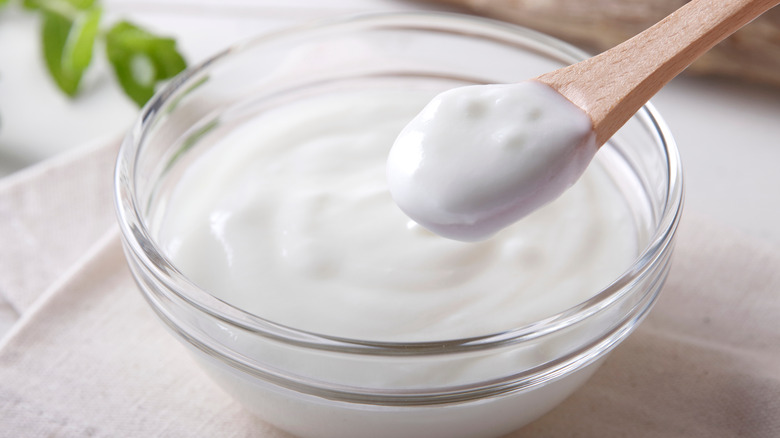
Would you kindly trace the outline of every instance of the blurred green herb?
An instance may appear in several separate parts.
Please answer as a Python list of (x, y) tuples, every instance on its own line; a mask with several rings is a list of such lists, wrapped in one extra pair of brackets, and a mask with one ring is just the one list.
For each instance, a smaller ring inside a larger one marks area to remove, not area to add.
[(44, 57), (49, 71), (60, 89), (70, 96), (74, 96), (77, 92), (80, 81), (85, 71), (91, 62), (94, 43), (97, 35), (101, 12), (100, 8), (92, 8), (78, 14), (73, 20), (57, 13), (43, 10), (42, 35)]
[(154, 93), (156, 83), (171, 78), (186, 68), (186, 62), (176, 49), (176, 42), (172, 39), (159, 37), (128, 22), (124, 21), (113, 26), (106, 35), (106, 47), (108, 59), (113, 66), (118, 79), (126, 93), (130, 97), (140, 105), (146, 102)]
[[(106, 54), (120, 85), (128, 97), (141, 107), (153, 95), (159, 83), (174, 76), (186, 68), (186, 62), (176, 47), (176, 42), (170, 38), (158, 36), (127, 21), (121, 21), (102, 33), (100, 28), (102, 11), (96, 0), (22, 0), (23, 8), (39, 12), (42, 16), (42, 26), (41, 31), (44, 56), (47, 68), (58, 87), (70, 97), (77, 94), (82, 77), (93, 59), (93, 49), (98, 39), (102, 38), (105, 42)], [(9, 1), (0, 0), (0, 7)]]

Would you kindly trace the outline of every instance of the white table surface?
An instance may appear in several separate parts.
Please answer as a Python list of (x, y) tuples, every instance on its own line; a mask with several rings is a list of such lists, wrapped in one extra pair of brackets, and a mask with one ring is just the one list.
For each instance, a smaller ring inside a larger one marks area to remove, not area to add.
[[(686, 180), (686, 207), (740, 230), (780, 248), (780, 132), (780, 90), (730, 81), (686, 77), (676, 79), (652, 100), (673, 131), (681, 152)], [(138, 109), (118, 91), (101, 53), (95, 58), (101, 62), (88, 70), (80, 96), (70, 101), (56, 90), (43, 65), (36, 16), (12, 5), (0, 10), (0, 175), (7, 175), (41, 160), (90, 143), (118, 138), (136, 116)], [(326, 18), (365, 12), (446, 9), (435, 5), (399, 0), (288, 0), (284, 2), (269, 0), (104, 0), (106, 22), (126, 17), (144, 26), (175, 37), (189, 62), (193, 64), (238, 40), (284, 27)]]

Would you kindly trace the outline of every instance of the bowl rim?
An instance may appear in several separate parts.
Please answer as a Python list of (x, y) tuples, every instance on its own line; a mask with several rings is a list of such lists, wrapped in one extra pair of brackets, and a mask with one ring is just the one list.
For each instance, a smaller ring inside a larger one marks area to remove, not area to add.
[(198, 287), (176, 268), (157, 245), (141, 214), (134, 187), (134, 179), (139, 150), (144, 142), (148, 128), (176, 92), (188, 86), (210, 68), (238, 53), (258, 45), (319, 32), (387, 28), (432, 30), (492, 39), (503, 44), (516, 42), (540, 44), (573, 62), (586, 58), (587, 53), (554, 37), (520, 26), (481, 17), (445, 12), (390, 12), (358, 15), (346, 18), (332, 19), (276, 31), (241, 42), (186, 70), (172, 80), (145, 105), (123, 141), (117, 159), (114, 177), (114, 201), (122, 239), (125, 247), (153, 276), (181, 301), (223, 322), (265, 337), (308, 348), (374, 355), (416, 355), (457, 353), (500, 347), (530, 340), (561, 330), (587, 318), (608, 306), (629, 291), (628, 286), (642, 278), (659, 259), (671, 248), (682, 210), (683, 198), (682, 168), (676, 144), (668, 127), (651, 103), (642, 107), (636, 116), (645, 126), (652, 127), (660, 146), (665, 152), (668, 180), (665, 202), (655, 230), (648, 243), (632, 264), (620, 277), (584, 302), (556, 314), (513, 329), (473, 337), (427, 341), (376, 341), (334, 336), (289, 327), (252, 314), (219, 299)]

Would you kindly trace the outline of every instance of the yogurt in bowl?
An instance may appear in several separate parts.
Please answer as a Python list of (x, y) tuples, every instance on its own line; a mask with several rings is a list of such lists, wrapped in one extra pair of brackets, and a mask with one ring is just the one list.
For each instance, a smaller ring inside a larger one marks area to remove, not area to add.
[(666, 277), (682, 201), (680, 161), (669, 133), (651, 107), (645, 107), (598, 154), (583, 178), (559, 199), (485, 241), (468, 244), (439, 237), (408, 219), (391, 199), (385, 178), (385, 159), (399, 131), (438, 92), (461, 85), (518, 81), (581, 59), (585, 55), (559, 41), (522, 28), (476, 18), (442, 14), (393, 14), (361, 17), (269, 35), (230, 50), (182, 75), (152, 100), (122, 146), (117, 167), (117, 206), (128, 262), (152, 308), (222, 387), (258, 416), (293, 434), (312, 437), (409, 436), (441, 437), (500, 436), (523, 426), (561, 402), (588, 378), (611, 349), (624, 339), (649, 311)]

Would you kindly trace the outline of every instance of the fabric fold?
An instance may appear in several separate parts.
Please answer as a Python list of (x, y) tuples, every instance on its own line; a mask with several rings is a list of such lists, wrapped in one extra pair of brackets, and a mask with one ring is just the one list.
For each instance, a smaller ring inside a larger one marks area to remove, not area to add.
[(46, 161), (0, 180), (0, 253), (0, 304), (4, 301), (13, 309), (15, 318), (21, 316), (43, 291), (81, 257), (115, 222), (113, 210), (113, 171), (119, 140), (108, 142), (98, 142)]

